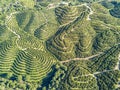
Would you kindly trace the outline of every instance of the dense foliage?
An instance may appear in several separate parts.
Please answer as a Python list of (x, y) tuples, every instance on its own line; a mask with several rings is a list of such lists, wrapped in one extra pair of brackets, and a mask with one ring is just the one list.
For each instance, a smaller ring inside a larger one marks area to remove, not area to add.
[(119, 0), (111, 1), (113, 0), (0, 0), (0, 90), (119, 90), (120, 86), (120, 25), (120, 4)]
[(110, 10), (111, 15), (115, 17), (120, 18), (120, 3), (116, 3), (118, 4), (115, 4), (114, 8)]

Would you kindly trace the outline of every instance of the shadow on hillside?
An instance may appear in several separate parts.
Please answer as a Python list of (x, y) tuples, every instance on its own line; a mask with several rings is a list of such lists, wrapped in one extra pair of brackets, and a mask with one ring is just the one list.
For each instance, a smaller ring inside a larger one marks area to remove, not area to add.
[(55, 66), (54, 64), (52, 67), (52, 71), (51, 72), (47, 74), (46, 78), (43, 79), (42, 84), (40, 88), (37, 88), (37, 90), (42, 90), (43, 87), (47, 87), (45, 88), (48, 90), (48, 85), (49, 87), (50, 82), (52, 79), (56, 71)]

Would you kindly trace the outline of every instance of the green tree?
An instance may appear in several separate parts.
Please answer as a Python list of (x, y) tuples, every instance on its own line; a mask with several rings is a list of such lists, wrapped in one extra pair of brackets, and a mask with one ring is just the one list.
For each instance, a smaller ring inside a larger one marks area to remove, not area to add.
[(45, 87), (43, 87), (42, 90), (47, 90), (47, 88)]
[(114, 8), (110, 10), (110, 14), (115, 17), (118, 18), (120, 18), (120, 3), (117, 3)]
[(28, 75), (25, 76), (25, 81), (28, 81), (26, 82), (30, 81), (30, 76)]
[(20, 76), (17, 76), (17, 80), (18, 82), (22, 82), (22, 75), (18, 75)]
[(8, 74), (7, 72), (6, 78), (9, 79), (11, 78), (13, 74), (10, 72)]

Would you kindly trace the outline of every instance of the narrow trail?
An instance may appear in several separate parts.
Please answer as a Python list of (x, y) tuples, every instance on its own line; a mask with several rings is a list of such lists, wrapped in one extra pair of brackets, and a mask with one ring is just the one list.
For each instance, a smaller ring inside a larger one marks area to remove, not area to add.
[(6, 17), (5, 24), (7, 26), (8, 30), (9, 30), (13, 33), (19, 38), (20, 38), (20, 35), (18, 34), (14, 31), (8, 27), (7, 22), (9, 22), (14, 14), (20, 13), (18, 12), (14, 12), (12, 13), (8, 16)]
[[(40, 12), (42, 13), (44, 20), (45, 18), (45, 22), (41, 25), (45, 25), (46, 24), (48, 30), (48, 24), (47, 26), (48, 21), (47, 17), (46, 17), (44, 12), (42, 11)], [(47, 30), (42, 30), (45, 31)]]
[(77, 7), (84, 6), (86, 6), (90, 11), (86, 20), (92, 20), (90, 19), (90, 15), (92, 15), (94, 13), (90, 6), (87, 5), (87, 3), (83, 3), (85, 4), (77, 5)]
[(103, 52), (102, 52), (98, 53), (98, 54), (87, 57), (83, 58), (75, 58), (62, 61), (59, 62), (63, 63), (66, 63), (71, 61), (75, 61), (84, 60), (88, 60), (95, 57), (101, 55), (99, 54), (103, 54)]
[(48, 23), (48, 19), (47, 18), (43, 12), (42, 10), (41, 12), (45, 20), (45, 23), (44, 24)]
[(19, 34), (18, 34), (10, 28), (7, 24), (11, 19), (13, 15), (18, 13), (20, 12), (14, 12), (12, 13), (8, 16), (6, 16), (5, 24), (8, 30), (10, 31), (17, 36), (16, 43), (17, 47), (21, 50), (23, 50), (23, 51), (27, 49), (28, 48), (23, 48), (18, 45), (17, 41), (21, 38)]
[(119, 53), (117, 65), (115, 66), (115, 70), (119, 70), (120, 68), (120, 55)]
[(91, 6), (90, 8), (87, 4), (85, 5), (90, 11), (90, 13), (88, 15), (87, 20), (91, 20), (90, 15), (94, 14), (93, 13), (93, 12), (91, 8)]
[(99, 72), (94, 72), (93, 75), (100, 74), (107, 72), (116, 71), (114, 69), (112, 70), (106, 70)]

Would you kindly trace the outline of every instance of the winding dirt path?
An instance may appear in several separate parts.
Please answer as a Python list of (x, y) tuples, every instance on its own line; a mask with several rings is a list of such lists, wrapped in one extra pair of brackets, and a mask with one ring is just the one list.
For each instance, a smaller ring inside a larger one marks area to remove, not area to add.
[(8, 30), (9, 30), (13, 33), (18, 37), (19, 40), (20, 37), (21, 36), (14, 31), (8, 27), (7, 22), (9, 22), (14, 14), (20, 13), (18, 12), (14, 12), (12, 13), (8, 16), (6, 17), (5, 24), (7, 26)]
[(71, 61), (75, 61), (84, 60), (88, 60), (95, 57), (101, 55), (99, 54), (103, 54), (103, 52), (102, 52), (98, 53), (98, 54), (87, 57), (83, 58), (75, 58), (62, 61), (59, 62), (63, 63), (66, 63)]
[(23, 50), (23, 51), (27, 49), (28, 48), (23, 48), (18, 45), (17, 41), (21, 38), (19, 34), (18, 34), (10, 28), (7, 24), (11, 19), (13, 15), (18, 13), (20, 12), (14, 12), (12, 13), (8, 16), (6, 16), (5, 24), (8, 30), (10, 31), (17, 36), (16, 43), (17, 47), (21, 50)]
[(91, 7), (86, 4), (85, 6), (90, 10), (90, 13), (88, 15), (87, 20), (91, 20), (90, 15), (94, 14), (93, 13), (93, 9), (92, 11)]

